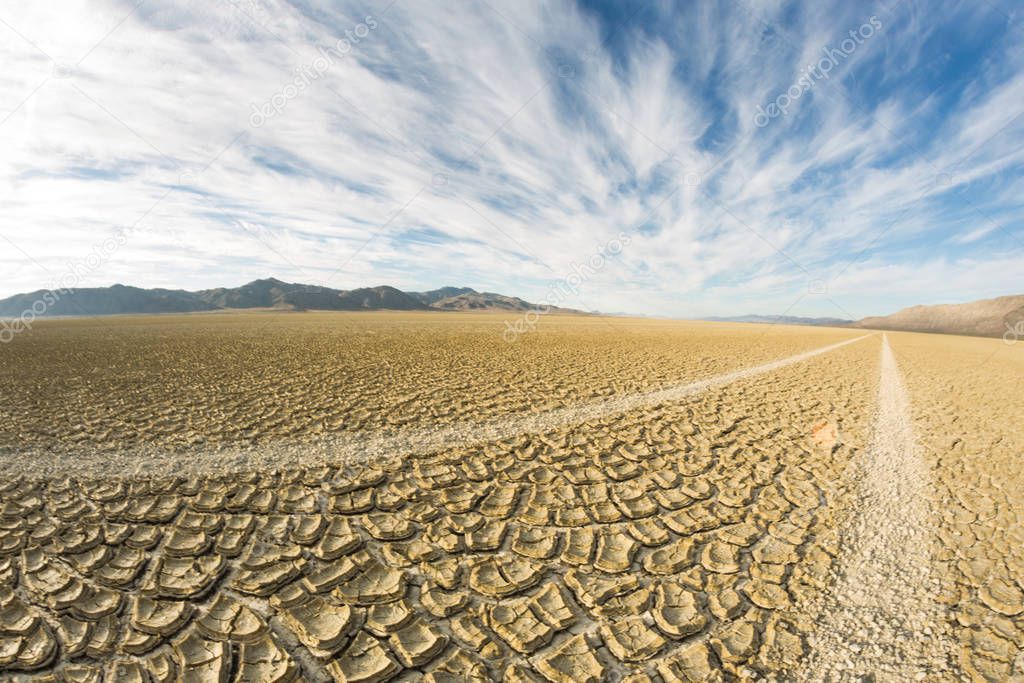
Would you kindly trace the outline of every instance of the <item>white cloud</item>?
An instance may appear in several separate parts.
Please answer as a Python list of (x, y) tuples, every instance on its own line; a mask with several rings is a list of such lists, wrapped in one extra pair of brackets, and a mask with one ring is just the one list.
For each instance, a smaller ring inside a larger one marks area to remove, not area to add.
[[(660, 5), (638, 23), (611, 27), (569, 2), (405, 3), (291, 5), (281, 0), (228, 0), (154, 5), (95, 0), (52, 8), (42, 4), (0, 4), (0, 54), (8, 67), (0, 77), (0, 208), (0, 296), (46, 286), (116, 229), (135, 226), (129, 243), (81, 284), (198, 287), (235, 284), (266, 275), (345, 287), (387, 282), (408, 289), (459, 283), (539, 299), (550, 285), (619, 231), (639, 228), (626, 251), (565, 305), (671, 315), (782, 311), (800, 297), (797, 314), (874, 314), (878, 300), (857, 292), (886, 291), (890, 302), (914, 303), (926, 292), (949, 300), (966, 298), (957, 269), (972, 277), (971, 295), (995, 295), (1015, 286), (1013, 262), (999, 255), (1020, 246), (983, 217), (1019, 213), (1024, 130), (1020, 37), (1008, 32), (994, 49), (1004, 61), (996, 68), (977, 57), (985, 81), (955, 101), (940, 89), (922, 98), (906, 89), (937, 67), (924, 43), (943, 15), (916, 7), (878, 13), (886, 27), (781, 117), (758, 129), (753, 111), (789, 87), (809, 61), (868, 19), (872, 12), (844, 4), (805, 3), (794, 23), (780, 4), (706, 3), (679, 18)], [(370, 17), (376, 25), (258, 127), (251, 126), (251, 111), (285, 90), (329, 46), (337, 46)], [(830, 280), (831, 296), (805, 296), (809, 280)], [(885, 75), (867, 91), (861, 74)], [(975, 215), (974, 228), (964, 233), (965, 215)]]

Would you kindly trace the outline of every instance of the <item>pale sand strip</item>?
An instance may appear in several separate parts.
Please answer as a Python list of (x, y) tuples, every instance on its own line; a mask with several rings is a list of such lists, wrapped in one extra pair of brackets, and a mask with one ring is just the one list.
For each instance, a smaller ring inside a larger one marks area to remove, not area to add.
[(800, 681), (862, 681), (895, 682), (960, 680), (953, 672), (954, 646), (943, 608), (936, 600), (940, 585), (932, 564), (932, 553), (937, 540), (931, 500), (932, 482), (914, 435), (908, 397), (887, 336), (883, 334), (877, 416), (871, 444), (863, 454), (863, 460), (854, 464), (857, 502), (843, 535), (838, 575), (813, 615), (818, 626), (810, 641), (810, 655)]
[(730, 383), (768, 373), (840, 348), (873, 335), (868, 334), (760, 365), (673, 387), (585, 403), (536, 414), (511, 415), (505, 418), (483, 422), (400, 429), (371, 433), (342, 433), (321, 439), (298, 442), (275, 442), (246, 447), (230, 446), (173, 451), (155, 446), (118, 450), (85, 449), (67, 452), (26, 451), (0, 455), (0, 470), (12, 476), (19, 474), (27, 477), (78, 476), (90, 477), (264, 471), (295, 466), (364, 462), (394, 456), (431, 453), (454, 447), (467, 447), (526, 434), (539, 433), (628, 411), (684, 399)]

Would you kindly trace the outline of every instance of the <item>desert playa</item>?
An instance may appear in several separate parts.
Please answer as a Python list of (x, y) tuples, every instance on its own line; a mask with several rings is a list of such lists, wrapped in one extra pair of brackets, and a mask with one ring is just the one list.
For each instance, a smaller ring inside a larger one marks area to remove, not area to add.
[(0, 638), (0, 683), (1024, 683), (1024, 29), (1021, 0), (481, 0), (76, 0), (72, 2), (0, 2)]
[(0, 671), (17, 681), (611, 681), (650, 682), (760, 680), (1004, 681), (1024, 678), (1024, 478), (1018, 384), (1024, 370), (1024, 347), (990, 339), (865, 330), (552, 316), (512, 345), (501, 340), (502, 316), (485, 314), (251, 313), (43, 321), (0, 351), (0, 465)]

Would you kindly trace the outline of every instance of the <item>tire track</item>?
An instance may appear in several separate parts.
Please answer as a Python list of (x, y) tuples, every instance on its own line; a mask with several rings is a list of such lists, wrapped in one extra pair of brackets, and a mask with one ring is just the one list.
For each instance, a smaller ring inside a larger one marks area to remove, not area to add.
[(313, 441), (294, 443), (277, 442), (245, 447), (233, 446), (175, 451), (156, 446), (143, 446), (125, 450), (91, 449), (59, 453), (29, 450), (0, 456), (0, 464), (7, 472), (33, 478), (77, 475), (90, 477), (231, 472), (368, 461), (402, 455), (421, 455), (459, 446), (467, 447), (533, 433), (543, 433), (565, 426), (602, 418), (606, 416), (684, 399), (738, 381), (769, 373), (838, 349), (874, 335), (866, 334), (861, 336), (763, 364), (668, 388), (569, 406), (534, 415), (517, 415), (491, 421), (375, 432), (341, 434)]
[(942, 605), (935, 599), (940, 587), (932, 562), (937, 527), (931, 511), (934, 486), (914, 435), (908, 396), (887, 337), (883, 333), (877, 419), (872, 440), (854, 474), (857, 502), (843, 537), (844, 554), (839, 557), (839, 575), (815, 611), (816, 631), (810, 640), (811, 652), (800, 681), (870, 681), (887, 682), (960, 680), (953, 670), (954, 646)]

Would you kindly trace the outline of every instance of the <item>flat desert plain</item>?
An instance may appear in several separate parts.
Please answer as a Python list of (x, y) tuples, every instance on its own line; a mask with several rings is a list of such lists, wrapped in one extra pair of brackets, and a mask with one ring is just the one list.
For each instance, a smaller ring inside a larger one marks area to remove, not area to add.
[(242, 313), (43, 321), (0, 350), (0, 679), (45, 681), (630, 681), (1024, 681), (1024, 424), (1018, 390), (1024, 373), (1024, 342), (842, 329), (548, 316), (511, 344), (503, 338), (506, 315), (430, 313)]

